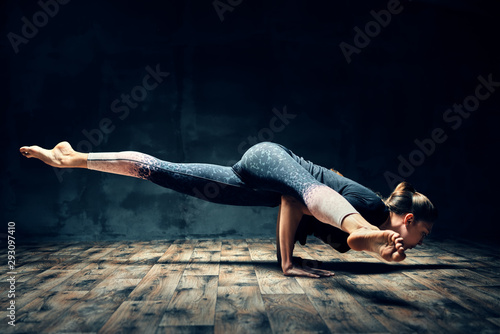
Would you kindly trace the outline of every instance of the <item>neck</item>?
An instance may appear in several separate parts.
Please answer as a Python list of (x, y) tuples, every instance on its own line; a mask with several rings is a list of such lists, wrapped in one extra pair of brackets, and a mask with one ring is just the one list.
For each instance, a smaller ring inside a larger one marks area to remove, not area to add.
[(380, 230), (384, 230), (391, 229), (391, 218), (393, 214), (393, 212), (389, 212), (389, 214), (385, 222), (379, 226)]

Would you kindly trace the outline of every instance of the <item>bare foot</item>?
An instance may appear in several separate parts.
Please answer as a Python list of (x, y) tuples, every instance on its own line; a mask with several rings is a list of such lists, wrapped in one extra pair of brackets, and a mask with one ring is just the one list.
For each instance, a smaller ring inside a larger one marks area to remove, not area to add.
[(350, 234), (347, 240), (348, 244), (353, 250), (362, 251), (369, 251), (377, 253), (386, 261), (394, 261), (398, 262), (403, 260), (407, 257), (404, 252), (403, 240), (398, 233), (390, 230), (377, 230), (379, 231), (364, 228), (360, 228)]
[(80, 153), (75, 151), (68, 142), (60, 142), (51, 150), (44, 149), (38, 146), (24, 146), (19, 149), (22, 155), (28, 158), (36, 158), (51, 166), (59, 168), (87, 168), (87, 154)]

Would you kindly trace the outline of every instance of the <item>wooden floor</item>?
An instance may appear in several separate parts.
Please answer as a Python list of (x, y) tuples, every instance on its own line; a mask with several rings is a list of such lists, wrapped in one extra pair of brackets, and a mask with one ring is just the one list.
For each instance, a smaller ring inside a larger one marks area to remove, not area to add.
[(460, 240), (432, 241), (425, 247), (411, 251), (404, 264), (387, 264), (363, 252), (339, 253), (311, 237), (311, 243), (305, 246), (297, 245), (295, 255), (323, 261), (323, 267), (335, 271), (336, 276), (322, 279), (292, 278), (283, 276), (275, 263), (275, 242), (268, 239), (147, 241), (135, 242), (51, 243), (17, 246), (16, 298), (16, 328), (7, 325), (6, 309), (8, 305), (6, 271), (2, 272), (0, 305), (2, 310), (0, 333), (213, 333), (430, 333), (500, 333), (500, 254), (497, 246)]

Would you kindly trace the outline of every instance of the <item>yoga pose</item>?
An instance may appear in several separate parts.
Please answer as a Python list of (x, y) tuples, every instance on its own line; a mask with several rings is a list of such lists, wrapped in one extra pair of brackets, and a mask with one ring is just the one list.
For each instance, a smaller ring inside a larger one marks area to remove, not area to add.
[(145, 179), (167, 188), (211, 202), (230, 205), (279, 207), (276, 233), (277, 239), (277, 258), (285, 275), (316, 277), (334, 275), (330, 272), (297, 263), (292, 256), (295, 242), (305, 243), (307, 235), (313, 234), (343, 253), (349, 249), (374, 252), (387, 261), (401, 261), (405, 259), (405, 250), (420, 245), (431, 230), (436, 216), (436, 210), (431, 202), (406, 182), (400, 183), (385, 202), (372, 191), (332, 170), (316, 165), (298, 156), (280, 144), (265, 142), (254, 145), (245, 152), (240, 161), (231, 167), (206, 164), (166, 162), (140, 152), (92, 153), (82, 153), (74, 151), (68, 142), (61, 142), (50, 151), (37, 146), (25, 146), (20, 148), (21, 154), (29, 158), (36, 158), (51, 166), (61, 168), (83, 168)]

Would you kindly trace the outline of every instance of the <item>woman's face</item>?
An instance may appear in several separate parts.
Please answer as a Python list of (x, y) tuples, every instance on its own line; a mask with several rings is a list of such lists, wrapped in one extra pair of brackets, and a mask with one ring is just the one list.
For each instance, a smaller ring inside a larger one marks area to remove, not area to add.
[(407, 214), (404, 218), (403, 224), (401, 228), (400, 234), (403, 239), (403, 245), (405, 249), (409, 249), (413, 248), (417, 245), (422, 245), (424, 238), (429, 235), (432, 229), (432, 224), (424, 221), (415, 221), (413, 215), (414, 214)]

